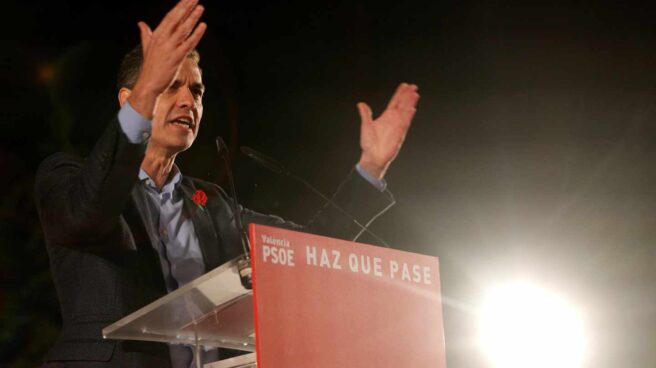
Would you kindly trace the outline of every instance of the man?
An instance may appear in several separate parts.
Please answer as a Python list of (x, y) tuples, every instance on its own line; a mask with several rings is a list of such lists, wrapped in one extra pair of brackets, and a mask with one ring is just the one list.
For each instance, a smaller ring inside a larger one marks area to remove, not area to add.
[[(207, 26), (199, 21), (204, 9), (196, 0), (181, 0), (164, 18), (155, 31), (139, 21), (142, 50), (127, 55), (120, 70), (118, 99), (122, 109), (110, 123), (90, 154), (84, 159), (65, 154), (55, 154), (44, 161), (38, 171), (35, 185), (37, 206), (45, 235), (54, 279), (62, 311), (63, 327), (60, 337), (48, 355), (46, 367), (190, 367), (191, 355), (186, 349), (154, 343), (102, 340), (101, 329), (109, 324), (240, 254), (239, 238), (228, 196), (214, 184), (183, 176), (174, 163), (177, 154), (189, 148), (197, 136), (203, 112), (202, 100), (204, 89), (195, 48)], [(401, 84), (385, 112), (375, 121), (367, 104), (360, 103), (362, 156), (356, 168), (341, 185), (334, 200), (364, 223), (394, 202), (381, 179), (398, 152), (415, 111), (418, 96), (416, 85)], [(314, 220), (309, 229), (333, 236), (348, 234), (350, 221), (326, 208)], [(298, 229), (298, 225), (285, 222), (279, 218), (244, 210), (243, 223), (261, 223)], [(201, 206), (195, 204), (192, 198), (199, 191), (208, 197)]]

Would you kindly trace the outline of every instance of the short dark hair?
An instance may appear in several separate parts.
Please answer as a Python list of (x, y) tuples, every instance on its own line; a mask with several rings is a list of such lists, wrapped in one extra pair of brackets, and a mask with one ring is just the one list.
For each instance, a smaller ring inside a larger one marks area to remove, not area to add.
[[(132, 89), (136, 83), (143, 61), (143, 54), (141, 45), (139, 44), (123, 57), (117, 76), (117, 89), (126, 88)], [(200, 55), (196, 49), (192, 49), (188, 54), (187, 57), (193, 60), (198, 64), (200, 61)]]

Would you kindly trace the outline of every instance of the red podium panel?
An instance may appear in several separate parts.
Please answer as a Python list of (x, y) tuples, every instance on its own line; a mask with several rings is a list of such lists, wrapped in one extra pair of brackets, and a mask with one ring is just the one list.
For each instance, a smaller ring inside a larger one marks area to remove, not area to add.
[(352, 367), (446, 367), (445, 357), (438, 266), (438, 258), (259, 225), (250, 225), (254, 279), (254, 301), (257, 361), (260, 368), (306, 367), (321, 368)]

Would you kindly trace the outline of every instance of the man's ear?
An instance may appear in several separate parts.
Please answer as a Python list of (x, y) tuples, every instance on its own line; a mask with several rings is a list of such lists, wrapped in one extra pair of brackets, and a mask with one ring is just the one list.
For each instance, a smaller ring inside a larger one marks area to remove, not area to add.
[(125, 87), (123, 87), (119, 90), (118, 94), (118, 98), (120, 106), (122, 107), (127, 100), (131, 93), (131, 90)]

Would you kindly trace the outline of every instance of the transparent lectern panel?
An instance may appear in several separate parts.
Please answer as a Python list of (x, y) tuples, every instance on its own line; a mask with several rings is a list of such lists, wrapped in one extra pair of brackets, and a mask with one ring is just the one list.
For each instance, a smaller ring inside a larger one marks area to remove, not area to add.
[(215, 269), (186, 285), (142, 308), (103, 329), (103, 336), (107, 339), (138, 340), (164, 342), (176, 344), (197, 344), (207, 347), (222, 347), (255, 352), (252, 291), (244, 288), (241, 284), (235, 259)]

